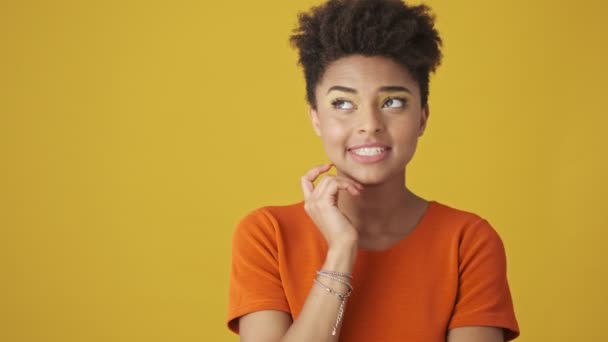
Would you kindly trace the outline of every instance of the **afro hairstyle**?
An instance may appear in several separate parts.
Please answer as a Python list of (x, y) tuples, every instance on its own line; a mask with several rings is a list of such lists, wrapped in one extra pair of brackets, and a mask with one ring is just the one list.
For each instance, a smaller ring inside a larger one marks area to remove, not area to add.
[(400, 0), (329, 0), (323, 4), (312, 8), (309, 12), (299, 13), (299, 26), (294, 29), (289, 42), (299, 50), (299, 63), (304, 69), (307, 99), (312, 108), (316, 108), (315, 89), (328, 65), (332, 62), (349, 55), (380, 56), (390, 58), (406, 68), (419, 85), (422, 106), (426, 106), (428, 102), (430, 73), (435, 71), (441, 62), (442, 55), (441, 48), (442, 41), (434, 25), (434, 17), (426, 5), (408, 5)]

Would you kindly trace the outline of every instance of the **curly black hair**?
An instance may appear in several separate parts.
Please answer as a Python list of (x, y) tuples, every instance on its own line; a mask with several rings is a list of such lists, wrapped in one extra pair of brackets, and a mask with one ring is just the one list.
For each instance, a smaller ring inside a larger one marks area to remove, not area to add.
[(427, 106), (429, 88), (429, 75), (439, 66), (442, 57), (441, 48), (442, 41), (438, 32), (434, 27), (434, 17), (426, 5), (408, 5), (399, 0), (330, 0), (322, 5), (313, 7), (309, 13), (299, 13), (299, 25), (293, 32), (289, 42), (299, 50), (299, 63), (303, 66), (306, 83), (307, 100), (312, 107), (316, 109), (315, 89), (328, 65), (339, 58), (350, 55), (381, 56), (390, 58), (406, 68), (417, 82), (420, 88), (422, 106)]

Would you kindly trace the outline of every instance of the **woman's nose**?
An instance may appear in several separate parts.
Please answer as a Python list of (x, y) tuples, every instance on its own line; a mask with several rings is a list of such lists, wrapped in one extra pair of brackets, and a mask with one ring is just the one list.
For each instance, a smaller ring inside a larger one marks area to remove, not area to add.
[(382, 131), (384, 128), (384, 123), (382, 117), (382, 113), (378, 110), (373, 108), (361, 112), (360, 115), (359, 127), (358, 131), (361, 133), (376, 133)]

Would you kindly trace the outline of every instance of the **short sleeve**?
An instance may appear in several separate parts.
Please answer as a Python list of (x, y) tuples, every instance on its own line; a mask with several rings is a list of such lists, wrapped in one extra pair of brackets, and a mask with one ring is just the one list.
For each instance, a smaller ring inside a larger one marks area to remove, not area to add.
[(506, 258), (504, 246), (499, 236), (486, 220), (481, 219), (463, 232), (460, 242), (459, 251), (459, 281), (457, 298), (454, 310), (449, 324), (448, 329), (467, 326), (492, 326), (504, 329), (505, 340), (509, 341), (519, 336), (519, 327), (515, 316), (512, 299), (507, 279)]
[(230, 275), (229, 298), (227, 325), (231, 331), (238, 333), (238, 318), (249, 313), (262, 310), (277, 310), (289, 312), (289, 307), (284, 292), (279, 271), (276, 225), (274, 221), (263, 209), (258, 209), (245, 217), (237, 226), (234, 233), (232, 243), (232, 259)]

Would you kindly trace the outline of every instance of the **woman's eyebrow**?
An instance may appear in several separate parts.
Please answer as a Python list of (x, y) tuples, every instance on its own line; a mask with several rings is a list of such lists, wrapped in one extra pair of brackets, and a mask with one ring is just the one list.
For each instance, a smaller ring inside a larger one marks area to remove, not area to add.
[(336, 85), (329, 88), (327, 92), (328, 93), (335, 90), (345, 92), (356, 94), (357, 92), (355, 89), (343, 86)]
[[(403, 92), (412, 93), (409, 89), (403, 86), (393, 85), (391, 86), (383, 86), (378, 89), (378, 91), (383, 92), (396, 92), (400, 91)], [(357, 93), (356, 89), (338, 85), (329, 88), (327, 92), (328, 93), (335, 90), (350, 93), (357, 94)]]
[(398, 92), (398, 91), (410, 93), (410, 94), (412, 93), (408, 88), (401, 86), (383, 86), (378, 89), (378, 91), (385, 92)]

